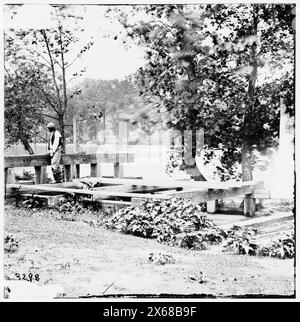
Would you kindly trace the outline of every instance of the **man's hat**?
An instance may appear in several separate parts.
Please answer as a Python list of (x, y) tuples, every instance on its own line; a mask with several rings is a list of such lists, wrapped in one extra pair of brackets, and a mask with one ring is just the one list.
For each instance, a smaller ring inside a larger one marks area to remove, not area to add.
[(47, 128), (55, 128), (55, 124), (52, 122), (51, 122), (47, 124)]

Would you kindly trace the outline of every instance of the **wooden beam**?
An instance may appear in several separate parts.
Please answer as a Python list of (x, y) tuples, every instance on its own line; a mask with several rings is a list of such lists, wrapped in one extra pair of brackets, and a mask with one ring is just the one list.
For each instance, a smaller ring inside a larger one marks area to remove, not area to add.
[[(216, 208), (217, 200), (215, 199), (211, 199), (213, 200), (208, 200), (207, 203), (207, 213), (214, 213), (216, 212)], [(208, 189), (208, 199), (214, 198), (213, 197), (213, 193), (214, 193), (213, 189)]]
[(35, 171), (35, 184), (41, 184), (46, 183), (46, 177), (47, 179), (46, 172), (46, 167), (44, 166), (36, 166), (34, 167)]
[[(63, 154), (61, 160), (61, 165), (70, 164), (74, 164), (107, 163), (121, 163), (134, 162), (134, 153), (110, 153), (88, 154), (80, 154), (76, 153), (74, 154)], [(27, 155), (23, 156), (4, 156), (4, 166), (5, 168), (37, 166), (46, 166), (51, 164), (49, 155)]]
[(259, 225), (261, 224), (275, 222), (279, 221), (283, 219), (294, 219), (294, 215), (292, 213), (288, 212), (289, 213), (279, 213), (274, 215), (266, 216), (261, 217), (253, 218), (247, 220), (235, 222), (219, 225), (220, 228), (225, 229), (229, 229), (234, 226), (237, 225), (242, 227), (245, 226)]
[(80, 164), (76, 164), (75, 167), (75, 178), (80, 178)]
[(216, 211), (216, 200), (210, 200), (212, 201), (207, 201), (207, 213), (215, 213)]
[(72, 179), (72, 170), (71, 165), (64, 165), (65, 183), (66, 182), (70, 182)]
[(198, 203), (206, 201), (212, 201), (220, 199), (226, 199), (231, 197), (240, 196), (247, 194), (252, 193), (254, 188), (250, 186), (248, 187), (234, 187), (233, 188), (224, 190), (225, 189), (220, 189), (194, 188), (192, 189), (179, 191), (168, 194), (170, 196), (178, 198), (190, 199), (191, 200)]
[(253, 199), (253, 194), (251, 193), (249, 194), (245, 194), (244, 203), (244, 215), (248, 216), (252, 216), (254, 212), (256, 209), (256, 202), (254, 197)]
[(120, 192), (105, 190), (97, 190), (79, 189), (67, 188), (55, 187), (51, 187), (47, 185), (29, 185), (9, 184), (6, 188), (17, 189), (20, 193), (23, 191), (42, 191), (51, 192), (80, 194), (93, 196), (95, 200), (107, 197), (116, 197), (135, 198), (158, 199), (167, 200), (171, 197), (162, 195), (157, 196), (152, 194), (144, 194)]
[(225, 182), (219, 183), (198, 181), (186, 180), (187, 181), (179, 180), (151, 180), (135, 179), (113, 178), (105, 178), (103, 177), (98, 179), (105, 183), (135, 185), (155, 186), (174, 187), (188, 187), (192, 189), (194, 188), (196, 189), (200, 188), (207, 189), (218, 189), (229, 190), (233, 188), (245, 187), (252, 187), (259, 188), (264, 186), (263, 181), (232, 182)]
[(14, 182), (15, 180), (15, 178), (14, 169), (10, 168), (5, 168), (5, 184), (10, 184)]

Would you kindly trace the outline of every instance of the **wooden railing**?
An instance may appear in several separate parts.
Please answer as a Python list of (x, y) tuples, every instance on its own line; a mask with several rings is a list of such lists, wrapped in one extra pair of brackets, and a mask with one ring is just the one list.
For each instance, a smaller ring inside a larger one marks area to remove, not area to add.
[[(114, 163), (114, 176), (121, 179), (124, 175), (123, 168), (123, 163), (127, 163), (134, 162), (134, 153), (108, 153), (86, 154), (80, 154), (63, 154), (60, 163), (64, 167), (65, 179), (66, 182), (70, 181), (74, 178), (80, 178), (80, 164), (90, 164), (91, 170), (91, 177), (101, 177), (101, 164), (106, 163)], [(14, 182), (14, 177), (12, 169), (16, 167), (34, 167), (35, 171), (35, 184), (46, 183), (46, 167), (50, 165), (51, 161), (49, 155), (35, 155), (13, 156), (4, 156), (5, 180), (5, 184)]]

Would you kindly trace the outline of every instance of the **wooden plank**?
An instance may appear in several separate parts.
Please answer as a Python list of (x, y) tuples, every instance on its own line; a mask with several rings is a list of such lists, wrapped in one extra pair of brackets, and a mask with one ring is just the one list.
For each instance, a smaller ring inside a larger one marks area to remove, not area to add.
[[(76, 154), (63, 154), (61, 160), (61, 164), (74, 164), (105, 163), (113, 163), (117, 162), (121, 163), (134, 162), (134, 153), (118, 153), (120, 154), (112, 153), (84, 154), (74, 153)], [(50, 165), (50, 159), (49, 155), (43, 155), (34, 155), (12, 156), (4, 156), (4, 166), (5, 168), (37, 166), (45, 166)]]
[(195, 181), (187, 180), (189, 181), (175, 180), (151, 180), (135, 179), (113, 178), (106, 178), (102, 177), (102, 179), (100, 178), (102, 182), (116, 184), (142, 185), (149, 186), (147, 185), (156, 186), (174, 187), (178, 186), (182, 187), (214, 189), (224, 189), (222, 190), (230, 189), (235, 187), (239, 188), (240, 187), (249, 187), (249, 186), (257, 188), (259, 187), (263, 187), (263, 182), (261, 181), (234, 182), (222, 183), (207, 182), (199, 181)]
[(233, 226), (242, 226), (240, 227), (246, 226), (257, 225), (269, 222), (278, 221), (285, 218), (294, 218), (294, 215), (291, 213), (281, 213), (283, 214), (278, 214), (274, 215), (266, 216), (255, 218), (250, 219), (236, 222), (231, 222), (233, 223), (219, 225), (220, 228), (224, 229), (228, 229), (232, 227)]
[(81, 194), (93, 196), (95, 200), (100, 199), (103, 197), (117, 197), (136, 198), (159, 199), (167, 200), (171, 197), (161, 195), (157, 196), (152, 194), (144, 194), (120, 192), (105, 190), (97, 190), (77, 189), (67, 188), (55, 187), (51, 187), (47, 185), (26, 185), (12, 184), (8, 184), (7, 188), (15, 189), (19, 189), (19, 191), (45, 191), (49, 192), (68, 193)]
[(192, 189), (174, 192), (173, 192), (167, 195), (178, 198), (190, 199), (191, 200), (198, 203), (206, 201), (211, 201), (221, 199), (226, 199), (231, 197), (240, 196), (247, 194), (252, 193), (254, 188), (250, 186), (245, 186), (247, 187), (232, 187), (234, 188), (223, 190), (225, 189), (204, 189), (206, 188), (198, 189)]
[(123, 201), (107, 200), (100, 200), (102, 201), (98, 201), (102, 204), (106, 204), (119, 205), (125, 205), (130, 206), (131, 204), (131, 202)]

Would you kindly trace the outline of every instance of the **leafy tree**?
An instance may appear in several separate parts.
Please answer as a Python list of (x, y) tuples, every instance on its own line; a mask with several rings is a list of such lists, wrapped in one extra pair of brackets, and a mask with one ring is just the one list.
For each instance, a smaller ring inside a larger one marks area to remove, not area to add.
[[(85, 128), (88, 132), (91, 139), (96, 137), (100, 129), (99, 123), (103, 121), (101, 129), (106, 130), (106, 124), (109, 122), (116, 135), (118, 132), (118, 121), (127, 121), (131, 125), (135, 125), (144, 131), (150, 133), (154, 125), (159, 121), (155, 119), (157, 113), (153, 110), (154, 113), (150, 114), (149, 107), (144, 102), (138, 94), (138, 92), (129, 79), (121, 80), (102, 80), (86, 79), (73, 89), (80, 88), (81, 94), (73, 97), (69, 102), (73, 108), (73, 115), (69, 115), (70, 118), (74, 116), (85, 123)], [(151, 123), (149, 120), (151, 117)]]
[[(145, 48), (146, 65), (137, 72), (136, 81), (140, 89), (140, 94), (146, 98), (150, 95), (162, 101), (158, 113), (164, 109), (168, 111), (168, 123), (170, 127), (181, 131), (188, 129), (193, 131), (193, 151), (195, 155), (195, 134), (197, 129), (204, 128), (207, 147), (206, 154), (207, 162), (214, 154), (214, 150), (223, 150), (221, 161), (228, 171), (223, 180), (234, 175), (234, 167), (237, 162), (242, 164), (242, 177), (244, 181), (252, 180), (252, 169), (254, 161), (253, 150), (264, 151), (276, 144), (279, 132), (280, 102), (286, 104), (288, 113), (293, 114), (294, 106), (293, 68), (294, 60), (294, 30), (292, 26), (293, 14), (293, 5), (248, 4), (232, 5), (182, 5), (136, 6), (130, 14), (122, 10), (118, 12), (119, 20), (124, 26), (129, 37)], [(133, 20), (133, 15), (142, 12), (148, 16), (142, 21)]]
[[(32, 70), (28, 71), (23, 69), (18, 71), (18, 74), (9, 75), (9, 74), (5, 75), (4, 99), (5, 107), (4, 115), (5, 117), (5, 146), (7, 147), (17, 142), (21, 141), (25, 148), (30, 154), (34, 154), (33, 150), (30, 145), (31, 138), (36, 135), (35, 130), (38, 125), (42, 123), (42, 113), (43, 107), (39, 93), (31, 76)], [(40, 85), (43, 80), (41, 76), (40, 81)]]
[[(75, 29), (73, 30), (66, 24), (75, 18), (75, 24), (78, 24), (77, 20), (83, 17), (75, 17), (67, 6), (62, 5), (58, 6), (52, 6), (54, 11), (51, 13), (56, 22), (56, 27), (51, 29), (31, 30), (11, 30), (6, 32), (5, 37), (5, 56), (6, 72), (11, 74), (23, 67), (27, 67), (22, 71), (30, 73), (31, 83), (35, 85), (40, 91), (40, 95), (50, 113), (51, 118), (57, 119), (60, 131), (63, 138), (63, 144), (62, 151), (65, 152), (65, 115), (68, 109), (68, 102), (70, 97), (79, 94), (78, 90), (68, 94), (68, 83), (71, 78), (67, 74), (70, 68), (80, 57), (85, 52), (93, 45), (93, 41), (89, 41), (78, 53), (75, 58), (70, 58), (69, 52), (74, 44), (79, 41), (75, 34)], [(46, 87), (40, 83), (40, 78), (39, 71), (44, 73), (48, 78), (48, 82)], [(81, 76), (84, 70), (72, 74), (73, 77)], [(14, 7), (16, 16), (19, 11)], [(15, 107), (20, 109), (20, 106)]]

